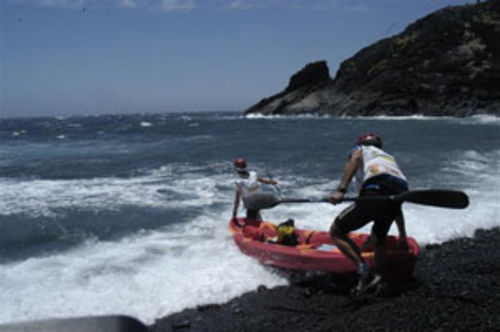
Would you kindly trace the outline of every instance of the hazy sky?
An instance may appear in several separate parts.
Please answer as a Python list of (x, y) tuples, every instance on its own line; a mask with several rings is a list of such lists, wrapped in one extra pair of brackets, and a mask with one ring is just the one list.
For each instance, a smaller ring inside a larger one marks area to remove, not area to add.
[(285, 89), (291, 75), (308, 63), (319, 60), (327, 60), (332, 78), (342, 61), (379, 39), (399, 33), (411, 22), (442, 7), (476, 1), (453, 0), (0, 0), (0, 116), (52, 115), (221, 110), (243, 110), (261, 99)]

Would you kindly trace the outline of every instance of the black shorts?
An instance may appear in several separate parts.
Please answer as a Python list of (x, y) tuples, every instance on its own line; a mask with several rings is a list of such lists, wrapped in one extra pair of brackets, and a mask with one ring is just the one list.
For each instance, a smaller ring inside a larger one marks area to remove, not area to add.
[(260, 211), (259, 210), (251, 209), (247, 209), (246, 212), (246, 218), (252, 220), (259, 220), (261, 219), (260, 215)]
[[(366, 201), (359, 201), (349, 206), (338, 215), (333, 224), (340, 229), (346, 234), (351, 231), (356, 230), (364, 226), (370, 222), (375, 221), (371, 232), (380, 240), (384, 240), (386, 237), (393, 220), (398, 216), (402, 214), (401, 206), (401, 202), (368, 200)], [(406, 182), (399, 180), (393, 181), (384, 176), (371, 179), (365, 183), (360, 194), (361, 197), (395, 195), (408, 190)]]

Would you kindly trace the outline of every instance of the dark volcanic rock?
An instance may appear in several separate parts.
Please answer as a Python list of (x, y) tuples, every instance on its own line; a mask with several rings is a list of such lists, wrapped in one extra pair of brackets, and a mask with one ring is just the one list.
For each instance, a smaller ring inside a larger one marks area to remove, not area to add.
[(297, 109), (299, 114), (303, 111), (301, 105), (308, 102), (303, 98), (312, 92), (325, 88), (331, 81), (328, 67), (326, 61), (317, 61), (319, 62), (309, 63), (302, 69), (291, 77), (289, 84), (283, 92), (271, 97), (263, 99), (258, 103), (246, 111), (249, 113), (262, 113), (267, 114), (290, 113), (294, 113), (294, 109)]
[(417, 21), (406, 28), (401, 34), (380, 41), (360, 51), (356, 55), (342, 63), (334, 80), (324, 79), (312, 79), (310, 84), (302, 75), (310, 65), (292, 77), (289, 86), (280, 94), (264, 99), (256, 105), (248, 109), (245, 113), (282, 114), (313, 113), (336, 115), (409, 115), (413, 114), (466, 116), (477, 113), (500, 114), (500, 0), (491, 0), (480, 4), (445, 8)]
[(352, 276), (333, 278), (327, 275), (303, 276), (291, 285), (258, 292), (251, 292), (222, 305), (206, 306), (201, 309), (188, 309), (157, 321), (150, 329), (157, 332), (170, 331), (334, 331), (497, 331), (500, 326), (500, 252), (499, 248), (500, 228), (477, 231), (474, 238), (461, 238), (439, 245), (428, 246), (422, 254), (415, 271), (415, 280), (409, 283), (388, 285), (383, 295), (374, 298), (356, 299), (349, 296), (349, 288), (356, 282)]
[(299, 88), (306, 86), (324, 83), (330, 81), (329, 70), (326, 61), (317, 61), (319, 62), (309, 63), (302, 69), (291, 77), (289, 84), (285, 91), (290, 92)]

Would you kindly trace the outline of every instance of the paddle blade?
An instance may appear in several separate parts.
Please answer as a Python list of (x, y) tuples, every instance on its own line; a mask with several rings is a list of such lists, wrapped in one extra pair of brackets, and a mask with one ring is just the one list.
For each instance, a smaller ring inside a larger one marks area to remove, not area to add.
[(419, 204), (435, 206), (449, 208), (453, 208), (460, 209), (465, 208), (469, 205), (469, 201), (468, 197), (465, 193), (460, 191), (444, 190), (421, 190), (419, 191), (409, 191), (395, 197), (393, 198), (397, 200)]
[(261, 193), (250, 195), (243, 200), (246, 209), (255, 210), (266, 209), (271, 208), (281, 203), (278, 197), (273, 194)]

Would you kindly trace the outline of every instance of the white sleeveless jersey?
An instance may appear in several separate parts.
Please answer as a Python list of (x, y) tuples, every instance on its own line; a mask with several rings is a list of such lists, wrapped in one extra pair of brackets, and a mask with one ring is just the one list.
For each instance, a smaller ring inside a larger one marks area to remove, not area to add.
[(242, 194), (242, 198), (244, 198), (248, 197), (248, 195), (255, 193), (260, 189), (260, 182), (258, 181), (258, 177), (256, 172), (254, 171), (248, 171), (249, 175), (248, 178), (239, 178), (239, 179), (235, 181), (236, 185), (240, 188)]
[(400, 169), (393, 156), (374, 146), (358, 146), (362, 151), (362, 164), (356, 174), (356, 181), (359, 190), (361, 185), (369, 179), (379, 175), (385, 174), (393, 176), (402, 180), (408, 181)]

